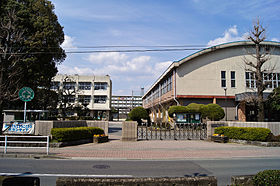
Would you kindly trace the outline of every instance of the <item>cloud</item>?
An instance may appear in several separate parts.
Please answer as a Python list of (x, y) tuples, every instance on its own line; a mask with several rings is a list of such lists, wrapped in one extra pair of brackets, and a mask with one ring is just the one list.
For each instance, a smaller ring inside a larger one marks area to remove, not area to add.
[(86, 67), (82, 67), (74, 66), (75, 67), (64, 65), (59, 65), (58, 68), (59, 73), (62, 74), (75, 75), (73, 74), (86, 75), (94, 75), (94, 70), (90, 68)]
[(157, 78), (166, 70), (167, 70), (167, 69), (172, 63), (172, 61), (168, 61), (164, 62), (156, 63), (155, 66), (154, 76)]
[(74, 38), (71, 37), (67, 35), (64, 36), (64, 41), (61, 45), (62, 48), (67, 49), (72, 49), (75, 48), (73, 49), (78, 48), (74, 46)]
[(103, 53), (93, 54), (89, 55), (86, 59), (88, 64), (80, 64), (76, 63), (73, 65), (64, 63), (58, 66), (59, 73), (67, 74), (92, 75), (110, 75), (113, 83), (113, 94), (119, 94), (124, 93), (131, 92), (131, 90), (137, 90), (144, 86), (150, 86), (169, 66), (172, 62), (171, 61), (159, 62), (155, 59), (150, 56), (143, 55), (139, 56), (129, 55), (121, 53), (115, 52), (110, 53)]
[(280, 40), (277, 38), (272, 38), (271, 41), (280, 42)]
[(213, 40), (210, 40), (207, 45), (210, 46), (212, 46), (224, 43), (232, 42), (234, 41), (247, 40), (248, 34), (249, 33), (245, 33), (241, 36), (239, 36), (237, 26), (235, 25), (231, 27), (225, 31), (223, 37), (219, 37)]
[(119, 52), (110, 52), (106, 53), (102, 52), (104, 53), (92, 54), (90, 54), (88, 58), (86, 60), (90, 61), (93, 64), (113, 64), (122, 62), (126, 60), (127, 60), (128, 57), (124, 54), (120, 54)]
[(95, 67), (99, 69), (95, 72), (98, 74), (105, 74), (103, 73), (112, 74), (118, 74), (119, 76), (119, 73), (130, 74), (134, 73), (138, 74), (140, 73), (151, 72), (151, 65), (149, 65), (151, 58), (150, 56), (143, 56), (131, 57), (125, 54), (122, 54), (118, 52), (109, 52), (111, 53), (107, 53), (91, 54), (87, 59), (88, 61), (95, 66)]

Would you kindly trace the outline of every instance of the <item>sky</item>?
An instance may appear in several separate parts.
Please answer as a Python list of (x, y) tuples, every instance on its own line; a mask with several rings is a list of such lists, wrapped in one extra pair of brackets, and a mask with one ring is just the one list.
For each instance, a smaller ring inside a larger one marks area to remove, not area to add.
[[(51, 0), (55, 7), (55, 12), (58, 17), (59, 22), (64, 28), (65, 40), (62, 46), (67, 52), (67, 57), (63, 63), (57, 66), (60, 74), (99, 75), (111, 75), (113, 95), (125, 95), (140, 94), (141, 87), (144, 87), (145, 91), (153, 84), (168, 67), (172, 62), (177, 61), (197, 51), (198, 48), (203, 48), (223, 43), (242, 40), (246, 40), (246, 38), (252, 29), (257, 17), (266, 29), (266, 34), (267, 40), (274, 41), (280, 41), (280, 0), (79, 0)], [(176, 46), (173, 48), (179, 48), (186, 45), (197, 50), (169, 51), (161, 51), (143, 52), (143, 50), (158, 49), (170, 49), (170, 46)], [(135, 50), (133, 49), (142, 50), (142, 52), (124, 52), (124, 50)], [(95, 52), (75, 53), (78, 51), (93, 51)], [(121, 47), (111, 47), (113, 46), (123, 46)], [(113, 51), (111, 52), (101, 52), (103, 51)]]

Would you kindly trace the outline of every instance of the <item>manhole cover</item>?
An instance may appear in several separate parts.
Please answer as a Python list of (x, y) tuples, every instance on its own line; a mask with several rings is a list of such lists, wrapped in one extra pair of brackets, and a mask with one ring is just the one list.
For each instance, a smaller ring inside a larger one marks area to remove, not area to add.
[(94, 165), (93, 168), (98, 169), (109, 169), (111, 167), (108, 165)]

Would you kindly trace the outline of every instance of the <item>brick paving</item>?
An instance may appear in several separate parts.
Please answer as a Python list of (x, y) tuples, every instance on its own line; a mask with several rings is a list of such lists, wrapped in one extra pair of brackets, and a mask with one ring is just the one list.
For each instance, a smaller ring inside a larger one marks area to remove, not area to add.
[(228, 143), (225, 144), (221, 143), (216, 143), (207, 141), (193, 140), (182, 141), (170, 140), (161, 141), (161, 140), (140, 141), (134, 142), (125, 142), (118, 140), (112, 140), (107, 143), (93, 144), (94, 143), (58, 148), (51, 148), (50, 152), (52, 155), (69, 158), (108, 159), (157, 159), (161, 160), (168, 159), (168, 160), (175, 159), (187, 159), (230, 158), (253, 157), (280, 157), (280, 147), (262, 147), (247, 145)]

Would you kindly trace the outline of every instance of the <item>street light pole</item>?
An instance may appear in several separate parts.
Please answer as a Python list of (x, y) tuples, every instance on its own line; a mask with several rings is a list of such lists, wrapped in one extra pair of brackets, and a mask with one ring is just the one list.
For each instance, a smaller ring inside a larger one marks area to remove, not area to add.
[(224, 87), (225, 95), (225, 119), (227, 122), (227, 89), (228, 88)]

